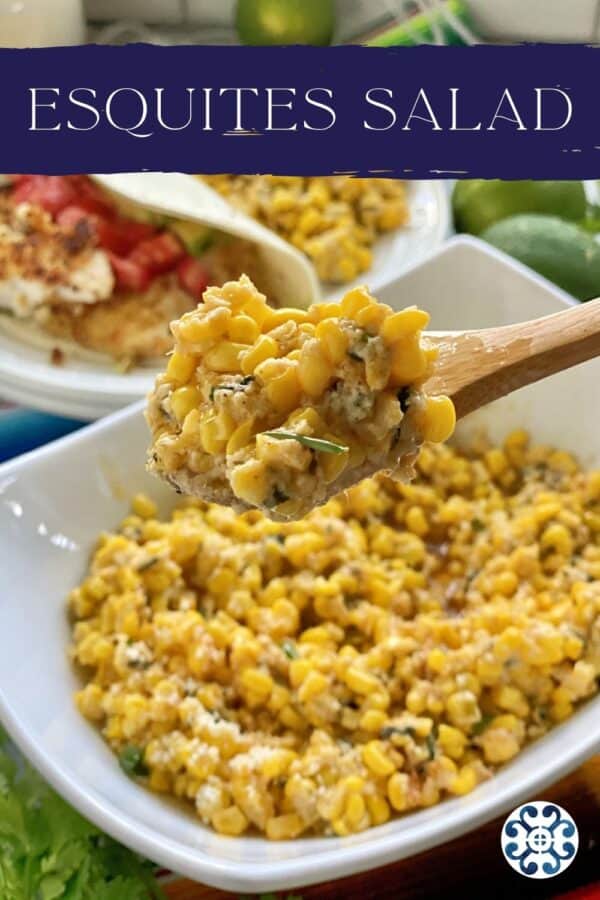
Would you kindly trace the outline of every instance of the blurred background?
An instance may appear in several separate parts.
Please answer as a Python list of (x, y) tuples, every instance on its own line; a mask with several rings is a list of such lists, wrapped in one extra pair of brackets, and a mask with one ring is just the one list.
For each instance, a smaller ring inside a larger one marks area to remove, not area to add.
[(6, 46), (76, 43), (86, 40), (120, 43), (135, 39), (165, 42), (234, 43), (240, 39), (240, 18), (246, 19), (241, 36), (248, 43), (265, 43), (265, 29), (280, 37), (295, 19), (293, 36), (298, 42), (315, 43), (366, 42), (396, 44), (427, 41), (438, 43), (469, 43), (477, 41), (521, 41), (594, 42), (600, 40), (600, 0), (456, 0), (295, 0), (242, 0), (236, 13), (236, 0), (51, 0), (0, 0), (0, 43)]

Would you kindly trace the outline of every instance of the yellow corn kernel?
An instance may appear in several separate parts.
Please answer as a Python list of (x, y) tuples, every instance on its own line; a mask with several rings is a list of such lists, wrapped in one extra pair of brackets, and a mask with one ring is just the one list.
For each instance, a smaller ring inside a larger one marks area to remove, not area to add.
[(381, 329), (381, 335), (386, 342), (393, 343), (416, 333), (427, 327), (430, 317), (426, 312), (415, 307), (409, 307), (387, 317), (384, 322)]
[(202, 396), (199, 388), (187, 385), (176, 389), (171, 395), (169, 399), (170, 407), (178, 422), (182, 423), (189, 412), (201, 405), (202, 400)]
[(268, 318), (273, 310), (266, 304), (263, 295), (251, 296), (244, 301), (240, 308), (240, 313), (254, 319), (261, 329), (264, 323)]
[(241, 358), (241, 370), (246, 375), (253, 374), (258, 365), (268, 359), (275, 358), (279, 355), (279, 345), (273, 338), (267, 335), (261, 335), (256, 342), (254, 346), (244, 352)]
[(463, 795), (473, 790), (477, 784), (477, 775), (475, 770), (471, 765), (466, 765), (461, 768), (459, 772), (450, 782), (448, 786), (449, 792), (458, 795)]
[(257, 341), (260, 335), (260, 330), (258, 325), (254, 319), (241, 313), (231, 319), (228, 326), (228, 335), (231, 341), (247, 345), (252, 345)]
[(444, 669), (446, 662), (446, 653), (438, 648), (434, 648), (427, 656), (427, 665), (429, 669), (436, 673), (441, 673)]
[(573, 540), (570, 533), (566, 527), (559, 523), (555, 523), (548, 526), (542, 534), (540, 542), (542, 546), (552, 548), (566, 557), (571, 556), (573, 549)]
[(344, 681), (349, 688), (356, 693), (363, 694), (367, 694), (381, 687), (379, 680), (374, 676), (355, 667), (351, 666), (346, 671), (344, 677)]
[(349, 336), (343, 330), (338, 323), (330, 319), (325, 319), (317, 325), (315, 332), (315, 336), (321, 343), (329, 360), (335, 365), (339, 365), (345, 359), (349, 343)]
[(509, 467), (509, 462), (504, 452), (499, 448), (493, 448), (486, 452), (484, 458), (487, 468), (493, 476), (498, 476), (503, 474)]
[[(321, 454), (319, 460), (319, 467), (324, 481), (327, 485), (336, 480), (339, 476), (347, 467), (350, 459), (349, 452), (346, 450), (345, 452), (336, 454), (328, 453)], [(332, 435), (326, 434), (325, 439), (343, 445), (343, 441)]]
[(391, 814), (389, 806), (385, 799), (379, 795), (369, 795), (366, 799), (366, 804), (371, 820), (371, 824), (375, 826), (380, 825), (389, 820)]
[(383, 744), (378, 741), (371, 741), (363, 747), (362, 754), (363, 761), (369, 770), (378, 776), (387, 776), (393, 773), (396, 767), (386, 753)]
[(266, 821), (265, 831), (268, 838), (274, 840), (283, 840), (296, 838), (304, 829), (304, 824), (301, 818), (295, 813), (290, 813), (272, 817)]
[(323, 693), (329, 686), (329, 681), (326, 676), (319, 672), (315, 671), (311, 671), (303, 681), (298, 691), (298, 697), (301, 702), (306, 702)]
[(384, 321), (391, 312), (391, 308), (384, 304), (377, 303), (373, 303), (364, 307), (358, 311), (355, 318), (357, 323), (360, 327), (365, 329), (372, 334), (378, 334)]
[(222, 341), (207, 352), (204, 357), (204, 363), (207, 368), (217, 372), (226, 373), (237, 373), (241, 371), (240, 366), (240, 356), (249, 349), (246, 344)]
[(295, 731), (301, 731), (304, 726), (304, 721), (291, 705), (288, 704), (282, 708), (279, 717), (283, 725)]
[(286, 773), (291, 763), (298, 758), (296, 752), (285, 749), (280, 749), (266, 759), (260, 767), (260, 771), (263, 776), (268, 779), (278, 778)]
[(353, 793), (347, 799), (345, 807), (345, 819), (351, 829), (356, 829), (359, 825), (365, 814), (366, 810), (366, 806), (365, 801), (361, 794), (357, 793)]
[(507, 597), (513, 596), (518, 586), (519, 581), (515, 572), (509, 570), (498, 574), (492, 580), (492, 588), (495, 593), (499, 593)]
[(220, 307), (210, 311), (207, 315), (200, 319), (194, 311), (183, 317), (177, 326), (177, 336), (187, 343), (201, 343), (209, 339), (217, 339), (226, 333), (231, 315), (230, 308)]
[(166, 793), (171, 791), (172, 787), (172, 779), (169, 773), (157, 769), (153, 769), (150, 774), (148, 781), (148, 787), (153, 791), (157, 793)]
[(313, 407), (308, 407), (298, 410), (289, 416), (285, 426), (286, 427), (302, 422), (306, 423), (313, 433), (320, 433), (324, 430), (325, 426), (318, 412)]
[(300, 643), (328, 644), (332, 642), (332, 637), (326, 626), (314, 626), (303, 631), (300, 637)]
[(455, 727), (440, 723), (438, 730), (438, 735), (437, 742), (440, 748), (446, 755), (452, 759), (459, 759), (464, 753), (467, 742), (467, 737), (464, 732)]
[(238, 806), (232, 805), (232, 806), (216, 811), (213, 815), (211, 820), (212, 824), (216, 831), (222, 834), (230, 836), (237, 836), (243, 833), (247, 828), (249, 823), (246, 817)]
[(266, 386), (266, 393), (270, 403), (275, 410), (283, 415), (287, 414), (299, 406), (301, 397), (301, 388), (296, 365), (290, 365), (281, 375), (270, 380)]
[(454, 405), (449, 397), (443, 396), (427, 397), (422, 426), (422, 435), (424, 440), (436, 443), (446, 442), (454, 430), (456, 422), (456, 415)]
[(392, 364), (391, 379), (395, 385), (407, 385), (423, 377), (427, 370), (427, 360), (417, 338), (410, 335), (399, 340), (394, 344), (392, 352)]
[(359, 287), (351, 290), (346, 293), (341, 302), (342, 316), (349, 318), (355, 318), (359, 311), (373, 302), (373, 299), (365, 287)]
[(132, 503), (132, 509), (134, 513), (144, 519), (150, 519), (156, 517), (157, 513), (157, 506), (148, 496), (142, 493), (139, 493), (134, 496)]
[(221, 453), (224, 449), (227, 442), (227, 436), (222, 436), (220, 424), (216, 416), (211, 416), (201, 423), (199, 429), (201, 445), (205, 452), (212, 455)]
[(338, 303), (318, 303), (312, 308), (311, 313), (312, 317), (317, 321), (321, 321), (330, 318), (338, 318), (342, 316), (342, 306)]
[(409, 778), (407, 774), (398, 772), (390, 776), (387, 785), (387, 792), (388, 798), (393, 808), (398, 811), (404, 811), (408, 805), (408, 798)]
[(500, 685), (494, 689), (492, 696), (494, 701), (499, 708), (514, 713), (519, 717), (526, 718), (529, 713), (529, 705), (522, 691), (516, 687), (509, 685)]
[(300, 658), (291, 660), (289, 668), (289, 679), (293, 687), (298, 687), (304, 680), (312, 669), (312, 666), (309, 660)]
[(166, 370), (166, 375), (168, 379), (179, 384), (184, 384), (190, 380), (195, 370), (197, 363), (194, 356), (176, 351), (174, 351), (169, 359)]
[(378, 709), (369, 709), (364, 714), (360, 720), (360, 727), (366, 731), (371, 732), (379, 732), (385, 725), (389, 717), (382, 711)]
[(405, 518), (406, 527), (411, 531), (421, 537), (426, 535), (429, 529), (429, 525), (424, 512), (422, 508), (417, 506), (413, 506), (408, 509)]
[(235, 496), (253, 506), (260, 506), (267, 495), (267, 475), (265, 467), (261, 461), (252, 459), (233, 468), (230, 477), (230, 485)]
[(269, 674), (258, 669), (254, 668), (245, 668), (240, 675), (240, 682), (246, 691), (259, 697), (266, 700), (270, 694), (273, 686), (273, 680)]
[(298, 377), (302, 390), (311, 397), (320, 397), (326, 390), (333, 374), (330, 361), (327, 357), (323, 348), (319, 341), (315, 339), (310, 339), (303, 345), (298, 363)]
[(266, 332), (270, 331), (289, 322), (294, 322), (298, 325), (309, 321), (308, 313), (305, 310), (292, 307), (282, 307), (278, 309), (270, 309), (267, 317), (262, 324), (262, 330)]
[(228, 456), (247, 446), (250, 442), (255, 433), (254, 428), (254, 419), (250, 418), (237, 427), (231, 434), (227, 442), (226, 450)]
[(347, 836), (351, 833), (349, 828), (347, 824), (343, 818), (333, 819), (331, 824), (334, 831), (338, 836), (342, 837)]

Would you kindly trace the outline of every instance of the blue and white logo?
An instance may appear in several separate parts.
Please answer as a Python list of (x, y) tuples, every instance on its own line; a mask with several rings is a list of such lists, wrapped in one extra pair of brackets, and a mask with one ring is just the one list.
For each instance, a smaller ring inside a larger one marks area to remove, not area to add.
[(568, 812), (556, 804), (545, 801), (532, 801), (517, 808), (508, 816), (502, 828), (501, 841), (502, 850), (505, 858), (511, 867), (520, 874), (530, 878), (539, 879), (551, 878), (565, 871), (574, 859), (577, 853), (579, 842), (577, 826)]

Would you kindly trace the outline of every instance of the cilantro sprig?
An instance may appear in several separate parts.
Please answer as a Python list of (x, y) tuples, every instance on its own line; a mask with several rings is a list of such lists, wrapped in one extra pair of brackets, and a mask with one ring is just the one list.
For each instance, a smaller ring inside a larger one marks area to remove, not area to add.
[(349, 448), (344, 445), (324, 439), (316, 438), (305, 435), (283, 430), (264, 432), (265, 436), (278, 440), (295, 440), (302, 445), (319, 452), (325, 452), (335, 454), (341, 454), (347, 452)]
[(152, 864), (143, 861), (136, 854), (120, 845), (83, 818), (54, 792), (30, 766), (22, 761), (0, 728), (0, 897), (4, 900), (123, 900), (146, 900), (164, 897), (152, 874)]

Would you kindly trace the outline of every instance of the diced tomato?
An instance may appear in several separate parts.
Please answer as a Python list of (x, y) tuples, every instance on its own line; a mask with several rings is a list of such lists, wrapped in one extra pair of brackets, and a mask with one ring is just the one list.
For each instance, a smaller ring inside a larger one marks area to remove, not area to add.
[(120, 255), (126, 256), (141, 242), (151, 239), (156, 232), (154, 227), (148, 224), (129, 219), (120, 218), (112, 220), (103, 220), (102, 226), (99, 230), (99, 241), (102, 246)]
[(169, 232), (163, 232), (151, 238), (140, 242), (130, 253), (129, 259), (147, 270), (154, 276), (172, 270), (184, 255), (183, 247), (177, 238)]
[(177, 268), (177, 274), (181, 287), (195, 298), (200, 300), (204, 291), (207, 287), (209, 283), (209, 273), (199, 260), (190, 255), (185, 257), (179, 264)]
[(28, 202), (41, 206), (54, 217), (67, 206), (77, 202), (77, 196), (74, 186), (64, 176), (44, 176), (36, 175), (20, 182), (13, 190), (12, 198), (15, 203)]
[(82, 218), (86, 220), (95, 234), (99, 245), (104, 249), (110, 251), (120, 257), (126, 257), (139, 241), (146, 238), (154, 233), (154, 227), (131, 220), (121, 219), (111, 220), (90, 212), (80, 205), (73, 205), (67, 207), (58, 214), (56, 220), (59, 225), (67, 229), (72, 229)]
[(148, 287), (151, 281), (152, 277), (151, 273), (130, 259), (124, 258), (109, 252), (109, 256), (115, 276), (118, 289), (132, 291), (143, 291)]
[(9, 179), (11, 186), (15, 187), (16, 186), (26, 181), (31, 180), (34, 176), (26, 174), (8, 174), (7, 177)]
[(115, 218), (117, 214), (115, 205), (107, 194), (87, 176), (81, 175), (68, 176), (77, 196), (77, 203), (88, 211), (102, 216), (105, 218)]

